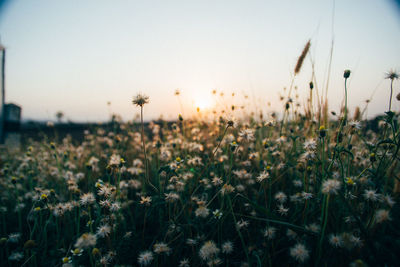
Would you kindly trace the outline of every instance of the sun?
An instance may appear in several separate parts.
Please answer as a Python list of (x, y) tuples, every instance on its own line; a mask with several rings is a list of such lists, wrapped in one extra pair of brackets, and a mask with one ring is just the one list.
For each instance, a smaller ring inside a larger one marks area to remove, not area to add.
[(195, 96), (194, 101), (195, 108), (199, 108), (200, 110), (204, 110), (208, 109), (212, 107), (212, 101), (211, 97), (210, 97), (203, 95), (198, 94), (198, 95)]

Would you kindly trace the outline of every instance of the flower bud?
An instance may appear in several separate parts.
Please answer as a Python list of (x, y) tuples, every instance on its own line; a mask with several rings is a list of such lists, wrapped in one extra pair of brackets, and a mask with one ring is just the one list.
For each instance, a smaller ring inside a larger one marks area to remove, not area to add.
[(349, 70), (345, 70), (344, 73), (344, 77), (345, 79), (349, 78), (351, 71)]

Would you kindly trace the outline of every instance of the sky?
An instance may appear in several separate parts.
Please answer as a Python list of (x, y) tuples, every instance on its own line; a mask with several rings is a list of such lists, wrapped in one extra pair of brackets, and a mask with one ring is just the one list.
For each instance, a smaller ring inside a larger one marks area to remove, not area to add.
[[(57, 111), (62, 111), (68, 120), (86, 122), (109, 120), (110, 113), (117, 113), (125, 120), (133, 119), (139, 110), (132, 103), (132, 97), (141, 91), (150, 97), (150, 103), (145, 106), (145, 119), (156, 119), (161, 115), (166, 119), (175, 119), (179, 113), (192, 114), (199, 105), (203, 111), (221, 107), (230, 101), (236, 105), (248, 104), (249, 110), (281, 111), (283, 105), (278, 99), (284, 88), (290, 86), (296, 61), (307, 41), (311, 39), (310, 53), (294, 83), (298, 88), (299, 101), (304, 103), (309, 93), (308, 84), (312, 76), (311, 57), (314, 62), (317, 85), (320, 92), (325, 91), (332, 40), (334, 40), (331, 70), (328, 90), (329, 110), (339, 111), (344, 95), (343, 71), (349, 68), (352, 72), (349, 82), (349, 105), (352, 112), (356, 106), (364, 107), (366, 99), (372, 98), (368, 111), (369, 117), (387, 111), (391, 82), (385, 79), (385, 73), (391, 69), (400, 71), (400, 11), (391, 0), (309, 0), (305, 1), (289, 0), (240, 1), (204, 0), (157, 0), (141, 1), (73, 0), (65, 1), (43, 0), (13, 0), (0, 5), (0, 29), (1, 43), (7, 48), (6, 77), (6, 101), (22, 105), (22, 119), (54, 120)], [(226, 94), (224, 99), (210, 95), (213, 89)], [(394, 96), (400, 92), (400, 81), (394, 81)], [(400, 110), (400, 102), (395, 100), (392, 105), (395, 110)], [(181, 92), (179, 99), (173, 94), (178, 87)]]

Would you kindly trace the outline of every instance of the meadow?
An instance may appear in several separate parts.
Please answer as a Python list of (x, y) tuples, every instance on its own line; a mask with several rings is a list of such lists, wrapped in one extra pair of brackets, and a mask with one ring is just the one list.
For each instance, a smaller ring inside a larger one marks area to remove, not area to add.
[[(309, 82), (310, 98), (305, 106), (299, 105), (290, 88), (282, 100), (283, 111), (281, 117), (274, 113), (246, 114), (246, 107), (231, 106), (229, 112), (215, 113), (208, 119), (202, 118), (200, 109), (197, 115), (187, 118), (177, 114), (176, 122), (156, 121), (144, 125), (146, 105), (151, 99), (141, 93), (134, 97), (132, 109), (141, 111), (140, 120), (128, 122), (115, 120), (112, 127), (100, 127), (86, 131), (82, 143), (70, 138), (27, 142), (19, 151), (10, 151), (1, 154), (0, 169), (1, 202), (0, 261), (2, 266), (357, 266), (398, 266), (400, 258), (399, 167), (400, 134), (399, 129), (399, 114), (391, 110), (391, 102), (400, 100), (390, 97), (388, 108), (383, 108), (378, 129), (371, 130), (362, 110), (356, 109), (351, 115), (347, 107), (347, 81), (352, 72), (346, 69), (343, 77), (344, 103), (340, 114), (328, 113), (328, 102), (315, 98), (314, 82)], [(387, 75), (392, 91), (399, 74), (391, 70)], [(243, 113), (236, 120), (226, 115), (232, 112)]]

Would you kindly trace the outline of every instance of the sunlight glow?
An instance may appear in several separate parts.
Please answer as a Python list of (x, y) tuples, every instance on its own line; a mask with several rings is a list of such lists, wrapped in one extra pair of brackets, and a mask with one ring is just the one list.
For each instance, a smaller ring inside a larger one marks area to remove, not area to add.
[(197, 93), (194, 98), (194, 103), (195, 107), (200, 109), (200, 111), (203, 111), (209, 109), (213, 106), (213, 101), (211, 97), (211, 95), (207, 95), (206, 93), (203, 94)]

